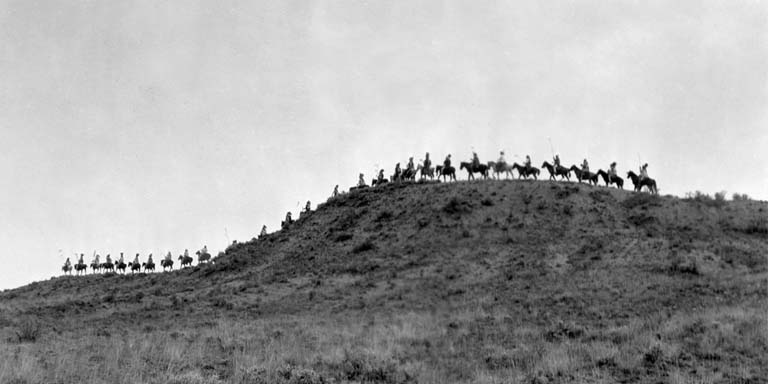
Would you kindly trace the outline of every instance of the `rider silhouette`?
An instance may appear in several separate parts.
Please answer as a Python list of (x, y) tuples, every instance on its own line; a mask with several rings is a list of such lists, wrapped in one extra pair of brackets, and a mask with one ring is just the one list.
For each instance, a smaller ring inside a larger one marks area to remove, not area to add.
[(414, 168), (413, 157), (410, 157), (407, 165), (407, 169), (409, 172), (414, 170)]
[(559, 155), (556, 154), (553, 159), (555, 169), (556, 171), (559, 166), (560, 168), (560, 160)]
[(480, 163), (480, 161), (476, 152), (473, 152), (472, 163), (472, 167), (475, 168), (479, 167)]
[(616, 162), (612, 162), (610, 165), (610, 168), (608, 173), (611, 178), (616, 177), (617, 175), (616, 166)]
[(366, 186), (364, 179), (364, 175), (365, 174), (361, 173), (359, 175), (358, 187), (361, 187)]
[(259, 237), (262, 237), (267, 235), (267, 232), (266, 225), (263, 225), (263, 226), (260, 233)]
[(451, 154), (448, 154), (444, 161), (443, 165), (445, 169), (449, 168), (451, 165)]
[(428, 170), (431, 166), (431, 161), (429, 157), (429, 152), (426, 152), (425, 157), (424, 164), (424, 168)]
[(399, 180), (400, 177), (402, 172), (400, 167), (400, 163), (398, 162), (396, 165), (394, 173), (394, 178), (395, 180)]
[(648, 176), (647, 170), (648, 164), (646, 163), (640, 167), (640, 175), (639, 177), (641, 181), (649, 177)]
[(503, 150), (501, 152), (500, 150), (500, 155), (498, 159), (498, 163), (504, 165), (502, 164), (506, 164), (505, 158), (505, 154)]
[(587, 159), (584, 159), (582, 165), (582, 171), (585, 175), (589, 173), (589, 165)]

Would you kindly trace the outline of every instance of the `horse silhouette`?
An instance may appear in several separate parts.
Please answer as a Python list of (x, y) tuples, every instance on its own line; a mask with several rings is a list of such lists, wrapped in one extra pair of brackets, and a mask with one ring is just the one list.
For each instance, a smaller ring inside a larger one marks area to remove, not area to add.
[[(134, 273), (137, 271), (139, 271), (140, 273), (142, 265), (140, 263), (136, 262), (137, 263), (131, 262), (130, 263), (129, 261), (128, 266), (133, 274)], [(154, 269), (154, 265), (153, 263), (152, 270)]]
[(641, 191), (643, 186), (647, 187), (652, 194), (658, 194), (657, 186), (655, 180), (647, 177), (641, 180), (639, 176), (632, 171), (627, 172), (627, 177), (631, 179), (633, 183), (635, 192)]
[(71, 272), (73, 268), (71, 264), (67, 263), (65, 263), (62, 267), (62, 272), (63, 270), (64, 274), (68, 274), (71, 275)]
[(430, 180), (434, 180), (434, 174), (435, 168), (433, 167), (425, 167), (420, 164), (420, 165), (417, 166), (417, 172), (420, 172), (420, 180), (424, 180), (427, 176)]
[(456, 167), (450, 166), (446, 167), (442, 165), (437, 165), (435, 171), (438, 178), (442, 177), (445, 183), (446, 179), (456, 181), (455, 168)]
[(581, 182), (584, 180), (586, 180), (588, 184), (597, 185), (598, 181), (597, 177), (599, 176), (596, 173), (586, 172), (583, 171), (574, 164), (570, 169), (570, 171), (573, 171), (576, 176), (578, 181)]
[(623, 189), (624, 179), (616, 175), (612, 176), (610, 175), (606, 172), (601, 169), (596, 173), (600, 176), (601, 176), (607, 187), (611, 184), (616, 184), (618, 189)]
[(488, 161), (488, 167), (493, 170), (495, 179), (500, 179), (500, 173), (504, 173), (507, 180), (511, 174), (514, 179), (514, 175), (512, 173), (512, 167), (505, 162), (498, 162)]
[(559, 165), (556, 167), (552, 164), (551, 164), (546, 161), (544, 161), (541, 167), (547, 169), (550, 175), (549, 180), (556, 180), (556, 176), (560, 176), (560, 181), (564, 178), (570, 182), (570, 169)]
[(125, 262), (118, 260), (115, 264), (115, 266), (116, 270), (125, 274), (127, 265)]
[[(145, 274), (148, 271), (154, 271), (155, 269), (155, 263), (153, 262), (146, 262), (141, 264), (141, 265), (144, 269)], [(172, 264), (172, 261), (171, 262)]]
[(181, 268), (183, 268), (186, 266), (192, 266), (193, 258), (190, 256), (179, 255), (178, 260), (180, 260)]
[(78, 263), (74, 265), (75, 270), (77, 275), (80, 275), (82, 271), (83, 275), (84, 274), (88, 271), (87, 270), (88, 265), (84, 263)]
[(100, 265), (100, 268), (104, 270), (106, 273), (106, 271), (110, 271), (114, 272), (114, 264), (111, 262), (105, 262)]
[(468, 180), (474, 180), (474, 173), (480, 173), (484, 179), (487, 179), (488, 173), (489, 168), (487, 164), (480, 163), (475, 166), (472, 162), (460, 162), (460, 169), (466, 169), (468, 173)]
[(199, 251), (195, 252), (198, 256), (198, 264), (200, 264), (211, 261), (211, 256), (209, 252), (202, 253)]
[(537, 178), (540, 173), (540, 169), (532, 166), (525, 167), (517, 163), (512, 164), (512, 169), (516, 170), (522, 178), (526, 179), (530, 176), (533, 176), (534, 179), (537, 180)]
[(164, 259), (160, 262), (164, 272), (167, 269), (165, 268), (170, 268), (170, 270), (173, 270), (173, 263), (174, 263), (172, 259)]

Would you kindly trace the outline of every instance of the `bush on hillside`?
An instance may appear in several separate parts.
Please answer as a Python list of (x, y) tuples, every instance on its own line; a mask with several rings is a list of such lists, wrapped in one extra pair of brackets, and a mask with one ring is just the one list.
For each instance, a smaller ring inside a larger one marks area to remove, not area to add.
[(352, 252), (356, 254), (375, 249), (375, 244), (369, 239), (363, 242), (364, 243), (359, 244), (353, 248)]
[(751, 199), (746, 193), (744, 194), (734, 193), (732, 196), (732, 200), (735, 201), (750, 201)]
[(626, 209), (632, 209), (638, 207), (642, 207), (661, 206), (661, 199), (659, 196), (645, 193), (635, 193), (621, 203)]
[(450, 199), (442, 209), (445, 212), (449, 214), (456, 214), (467, 213), (471, 212), (472, 208), (471, 204), (464, 200), (458, 198), (454, 196)]
[(724, 191), (716, 193), (714, 198), (707, 194), (700, 191), (686, 193), (684, 200), (688, 201), (695, 202), (708, 206), (712, 207), (719, 208), (725, 205), (725, 200), (726, 192)]
[(31, 343), (36, 341), (40, 335), (41, 331), (41, 327), (38, 321), (34, 319), (26, 319), (21, 322), (16, 333), (19, 343), (29, 342)]

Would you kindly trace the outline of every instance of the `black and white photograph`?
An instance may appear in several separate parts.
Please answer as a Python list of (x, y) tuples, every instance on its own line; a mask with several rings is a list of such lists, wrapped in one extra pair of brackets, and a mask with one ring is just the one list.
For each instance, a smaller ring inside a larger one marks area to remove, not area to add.
[(0, 0), (0, 297), (0, 384), (563, 384), (567, 383), (768, 384), (768, 0), (477, 0), (282, 0)]

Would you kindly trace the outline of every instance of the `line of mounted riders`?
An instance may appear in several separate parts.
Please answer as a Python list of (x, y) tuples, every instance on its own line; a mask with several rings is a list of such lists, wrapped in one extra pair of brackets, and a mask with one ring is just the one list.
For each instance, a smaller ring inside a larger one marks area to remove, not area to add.
[[(125, 274), (128, 269), (131, 273), (142, 272), (155, 272), (155, 264), (150, 253), (146, 262), (140, 263), (138, 252), (132, 262), (125, 263), (122, 251), (119, 259), (113, 262), (111, 258), (110, 254), (106, 255), (105, 262), (100, 262), (100, 255), (96, 254), (90, 264), (86, 264), (83, 259), (85, 254), (80, 254), (78, 262), (73, 265), (68, 257), (62, 268), (64, 274), (72, 274), (73, 268), (77, 275), (86, 274), (88, 266), (92, 269), (92, 273), (109, 272), (119, 272)], [(202, 249), (196, 252), (198, 259), (198, 265), (204, 264), (212, 262), (212, 258), (205, 245)], [(194, 259), (189, 254), (188, 250), (185, 249), (184, 253), (178, 257), (182, 268), (187, 267), (191, 267)], [(160, 261), (160, 265), (164, 271), (173, 269), (174, 260), (170, 251), (165, 258)]]
[[(394, 173), (389, 179), (385, 178), (383, 168), (379, 172), (376, 179), (372, 180), (372, 186), (380, 185), (389, 182), (416, 181), (416, 176), (420, 175), (419, 180), (436, 179), (445, 181), (456, 180), (456, 169), (452, 166), (450, 153), (445, 159), (443, 164), (433, 167), (427, 152), (425, 159), (415, 167), (411, 156), (405, 169), (401, 169), (400, 162), (396, 164)], [(607, 186), (614, 185), (618, 188), (623, 189), (624, 179), (618, 175), (616, 168), (616, 162), (611, 163), (608, 172), (600, 169), (596, 172), (590, 171), (588, 162), (585, 158), (580, 168), (575, 165), (567, 167), (561, 165), (559, 155), (555, 155), (552, 164), (546, 161), (540, 166), (548, 171), (550, 181), (565, 180), (570, 181), (572, 172), (578, 182), (584, 182), (597, 186), (600, 177)], [(500, 156), (498, 160), (481, 163), (475, 152), (470, 162), (460, 162), (460, 170), (467, 170), (468, 180), (474, 180), (476, 172), (485, 179), (490, 177), (500, 179), (503, 173), (505, 178), (514, 177), (513, 171), (518, 172), (518, 178), (526, 179), (530, 177), (537, 180), (541, 172), (539, 168), (532, 166), (528, 154), (523, 164), (514, 163), (510, 165), (504, 160), (504, 151), (500, 151)], [(628, 170), (627, 177), (633, 181), (634, 191), (641, 191), (644, 186), (650, 193), (658, 194), (656, 181), (648, 176), (646, 163), (639, 167), (639, 174)], [(351, 188), (351, 190), (368, 187), (361, 172), (357, 186)]]

